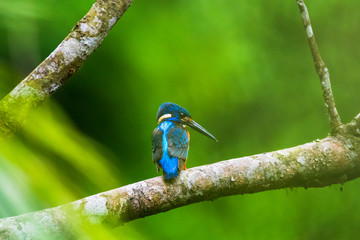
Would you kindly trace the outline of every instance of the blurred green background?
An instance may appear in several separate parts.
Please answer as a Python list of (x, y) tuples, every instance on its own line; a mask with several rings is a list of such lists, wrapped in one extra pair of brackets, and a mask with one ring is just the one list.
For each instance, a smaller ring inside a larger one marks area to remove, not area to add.
[[(177, 103), (189, 110), (193, 118), (219, 139), (218, 145), (192, 130), (188, 167), (212, 163), (223, 160), (295, 146), (326, 136), (329, 130), (319, 81), (314, 69), (296, 1), (279, 1), (191, 0), (173, 1), (164, 0), (154, 1), (136, 0), (115, 26), (103, 43), (89, 58), (79, 72), (47, 102), (31, 115), (25, 127), (12, 139), (0, 142), (0, 217), (7, 217), (63, 204), (86, 196), (159, 175), (156, 171), (151, 159), (151, 134), (156, 125), (156, 112), (161, 103), (168, 101)], [(241, 196), (234, 196), (184, 207), (128, 223), (116, 229), (88, 233), (87, 237), (95, 239), (336, 239), (355, 239), (360, 237), (360, 179), (342, 185), (319, 189), (280, 190)], [(4, 96), (54, 50), (75, 24), (90, 8), (94, 1), (86, 0), (0, 0), (0, 97)], [(334, 93), (343, 122), (349, 122), (360, 110), (358, 71), (360, 67), (359, 1), (320, 0), (307, 2), (321, 53), (330, 71)]]

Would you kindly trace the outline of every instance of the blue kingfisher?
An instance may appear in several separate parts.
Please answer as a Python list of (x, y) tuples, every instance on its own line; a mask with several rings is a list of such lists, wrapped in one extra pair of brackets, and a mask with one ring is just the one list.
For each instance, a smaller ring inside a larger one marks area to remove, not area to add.
[(188, 126), (210, 138), (217, 142), (217, 139), (205, 129), (193, 120), (192, 119), (190, 113), (182, 107), (174, 103), (166, 102), (161, 105), (157, 114), (157, 119), (158, 125), (154, 130), (152, 136), (152, 157), (153, 161), (156, 165), (158, 172), (162, 167), (165, 179), (171, 179), (177, 177), (179, 173), (182, 169), (186, 170), (186, 163), (188, 155), (190, 135), (188, 131), (185, 127)]

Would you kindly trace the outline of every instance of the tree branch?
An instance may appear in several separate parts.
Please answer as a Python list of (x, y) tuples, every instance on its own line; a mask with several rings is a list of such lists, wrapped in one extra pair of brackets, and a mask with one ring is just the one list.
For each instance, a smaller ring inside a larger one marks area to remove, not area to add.
[(102, 42), (112, 27), (128, 8), (133, 0), (97, 0), (86, 15), (77, 23), (68, 35), (55, 50), (0, 102), (0, 136), (7, 136), (11, 135), (22, 125), (30, 111), (41, 103), (61, 86), (81, 67), (87, 58)]
[(0, 237), (26, 239), (44, 234), (50, 236), (76, 236), (75, 224), (71, 224), (75, 217), (81, 217), (91, 224), (107, 223), (113, 226), (117, 226), (125, 222), (155, 214), (193, 203), (210, 200), (229, 195), (253, 193), (274, 189), (298, 187), (320, 187), (351, 180), (360, 176), (360, 145), (358, 139), (350, 137), (342, 140), (332, 137), (327, 138), (291, 148), (252, 156), (228, 160), (209, 165), (202, 166), (182, 171), (179, 177), (172, 183), (164, 182), (162, 177), (157, 177), (91, 196), (63, 206), (0, 220)]
[[(360, 176), (360, 114), (350, 123), (345, 126), (352, 131), (339, 131), (342, 126), (335, 104), (331, 89), (329, 73), (320, 55), (311, 26), (309, 15), (303, 0), (297, 0), (307, 35), (315, 66), (322, 84), (323, 95), (329, 116), (332, 135), (324, 139), (287, 149), (241, 158), (233, 159), (182, 171), (179, 177), (172, 182), (166, 182), (161, 177), (157, 177), (98, 194), (61, 206), (15, 217), (0, 219), (0, 238), (11, 239), (29, 239), (41, 236), (45, 238), (71, 238), (77, 235), (77, 227), (83, 223), (94, 225), (105, 223), (115, 226), (136, 219), (152, 215), (186, 205), (230, 195), (253, 193), (269, 190), (291, 187), (320, 187), (348, 181)], [(21, 109), (35, 106), (62, 85), (64, 81), (80, 67), (87, 57), (101, 42), (110, 28), (129, 6), (131, 0), (108, 3), (104, 0), (98, 0), (88, 14), (77, 24), (69, 35), (49, 57), (41, 64), (0, 103), (0, 111), (8, 111), (10, 105), (25, 104)], [(0, 133), (12, 132), (13, 127), (2, 124)], [(116, 15), (115, 19), (101, 16), (108, 11), (115, 11)], [(12, 124), (17, 123), (18, 119), (13, 121), (10, 117), (7, 123)], [(117, 8), (109, 8), (116, 6), (110, 5), (116, 3)]]
[(330, 126), (331, 131), (330, 132), (333, 136), (338, 133), (342, 125), (339, 115), (336, 108), (334, 99), (331, 87), (330, 78), (328, 69), (325, 64), (321, 57), (313, 31), (311, 24), (310, 17), (306, 6), (303, 0), (297, 0), (297, 1), (306, 33), (307, 35), (308, 41), (315, 66), (315, 68), (319, 76), (321, 83), (323, 93), (323, 97), (325, 101), (325, 104), (329, 118)]
[(352, 135), (360, 137), (360, 112), (351, 122), (345, 125), (345, 129), (347, 133)]

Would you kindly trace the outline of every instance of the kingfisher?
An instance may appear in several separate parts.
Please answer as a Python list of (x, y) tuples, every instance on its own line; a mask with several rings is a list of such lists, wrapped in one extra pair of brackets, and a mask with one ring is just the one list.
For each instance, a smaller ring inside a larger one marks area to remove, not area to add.
[(184, 108), (174, 103), (166, 102), (159, 107), (157, 114), (157, 121), (158, 125), (154, 130), (152, 136), (152, 157), (153, 161), (156, 165), (158, 171), (162, 168), (165, 179), (171, 179), (176, 178), (182, 169), (186, 170), (186, 164), (189, 148), (190, 135), (185, 126), (189, 126), (195, 130), (216, 141), (218, 140), (204, 128), (192, 119), (190, 113)]

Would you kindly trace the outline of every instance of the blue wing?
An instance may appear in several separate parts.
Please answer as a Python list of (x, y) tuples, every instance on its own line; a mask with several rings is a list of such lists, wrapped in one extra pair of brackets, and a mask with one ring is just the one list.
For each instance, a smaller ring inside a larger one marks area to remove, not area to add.
[(157, 171), (159, 171), (161, 166), (160, 167), (159, 161), (162, 157), (163, 153), (163, 149), (162, 138), (163, 133), (160, 129), (159, 127), (158, 127), (154, 129), (152, 136), (152, 157), (153, 161), (156, 165), (157, 169)]
[(182, 125), (178, 124), (173, 128), (169, 129), (167, 136), (168, 142), (168, 152), (170, 157), (174, 158), (178, 158), (178, 166), (179, 170), (182, 170), (184, 165), (186, 162), (188, 156), (189, 144), (189, 136), (188, 132)]
[[(169, 179), (177, 176), (179, 172), (183, 169), (187, 159), (189, 146), (189, 133), (183, 126), (179, 124), (175, 124), (175, 126), (173, 125), (168, 128), (164, 128), (166, 136), (163, 135), (164, 133), (161, 127), (157, 127), (153, 132), (152, 137), (152, 155), (153, 161), (156, 165), (158, 171), (163, 167), (165, 179)], [(164, 147), (166, 148), (166, 152), (164, 152)]]

